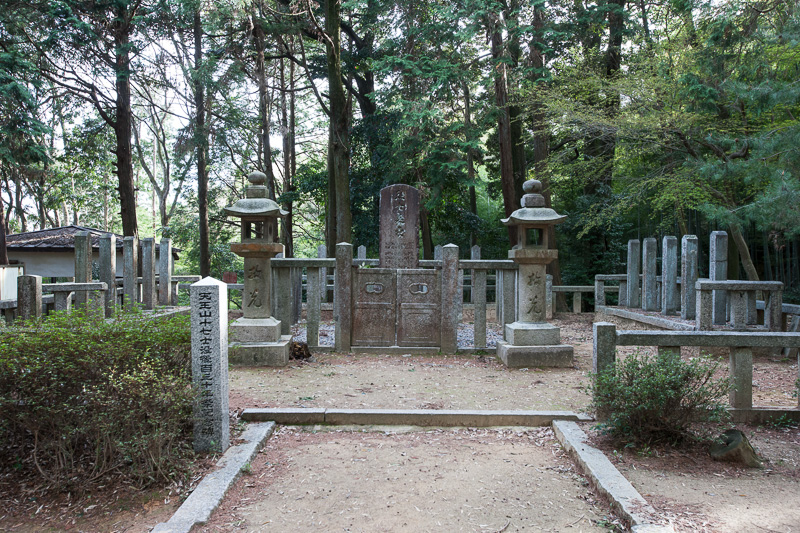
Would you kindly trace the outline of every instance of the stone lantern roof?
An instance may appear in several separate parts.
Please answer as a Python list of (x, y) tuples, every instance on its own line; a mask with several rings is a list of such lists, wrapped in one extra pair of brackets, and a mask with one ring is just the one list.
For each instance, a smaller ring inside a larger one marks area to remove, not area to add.
[(521, 208), (516, 210), (508, 218), (500, 220), (507, 226), (514, 225), (552, 225), (561, 223), (566, 219), (566, 215), (559, 215), (555, 210), (545, 207), (545, 203), (544, 198), (541, 194), (542, 185), (540, 181), (536, 180), (528, 180), (523, 185), (523, 189), (526, 194), (522, 197), (521, 204)]
[(285, 217), (289, 213), (281, 209), (277, 203), (267, 197), (267, 191), (264, 185), (266, 179), (266, 175), (258, 171), (254, 171), (246, 177), (253, 184), (246, 188), (246, 198), (238, 200), (231, 206), (224, 208), (225, 214), (231, 216), (242, 218), (261, 217)]

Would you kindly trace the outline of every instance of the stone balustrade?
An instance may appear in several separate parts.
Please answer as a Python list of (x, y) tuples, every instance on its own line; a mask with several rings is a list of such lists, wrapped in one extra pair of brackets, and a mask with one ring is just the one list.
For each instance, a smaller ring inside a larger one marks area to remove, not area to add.
[[(737, 331), (667, 331), (617, 330), (614, 324), (606, 322), (601, 322), (593, 324), (593, 371), (598, 373), (616, 364), (616, 346), (656, 346), (660, 352), (680, 352), (680, 347), (730, 347), (729, 367), (732, 386), (729, 397), (734, 422), (763, 422), (771, 418), (786, 415), (796, 420), (800, 420), (800, 409), (777, 410), (770, 408), (754, 408), (752, 400), (753, 348), (763, 348), (800, 347), (800, 333)], [(722, 290), (715, 285), (703, 290)], [(744, 282), (756, 284), (760, 282)]]
[(717, 315), (714, 304), (724, 298), (720, 294), (729, 299), (731, 308), (731, 325), (734, 330), (742, 331), (757, 323), (757, 292), (763, 292), (765, 296), (764, 327), (770, 331), (782, 331), (782, 303), (783, 283), (774, 281), (736, 281), (728, 280), (722, 281), (700, 280), (695, 283), (697, 297), (697, 306), (696, 329), (703, 331), (711, 330)]
[[(55, 311), (67, 311), (71, 309), (73, 296), (75, 295), (76, 303), (84, 302), (86, 306), (90, 301), (88, 294), (96, 291), (107, 291), (108, 285), (104, 282), (87, 282), (83, 283), (55, 283), (41, 284), (41, 291), (53, 293), (54, 297)], [(76, 294), (87, 294), (86, 298), (78, 298)]]

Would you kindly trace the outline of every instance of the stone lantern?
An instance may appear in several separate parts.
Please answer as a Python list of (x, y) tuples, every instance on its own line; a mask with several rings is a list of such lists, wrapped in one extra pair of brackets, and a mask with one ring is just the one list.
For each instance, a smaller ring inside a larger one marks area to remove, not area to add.
[(247, 178), (251, 184), (246, 189), (245, 198), (224, 209), (226, 215), (241, 219), (241, 242), (231, 244), (231, 251), (244, 258), (244, 287), (242, 301), (243, 316), (235, 321), (229, 328), (230, 348), (230, 359), (232, 363), (253, 365), (284, 366), (288, 363), (291, 336), (281, 336), (281, 322), (271, 316), (271, 259), (284, 251), (283, 245), (277, 242), (277, 220), (287, 215), (276, 202), (268, 198), (265, 173), (254, 171)]
[(509, 258), (518, 264), (516, 305), (517, 311), (516, 321), (505, 326), (505, 342), (498, 342), (497, 355), (509, 367), (554, 366), (572, 366), (574, 347), (560, 344), (560, 329), (546, 322), (546, 266), (558, 257), (557, 249), (548, 249), (548, 228), (564, 221), (566, 217), (545, 206), (544, 198), (541, 194), (541, 181), (529, 180), (523, 184), (524, 195), (521, 202), (521, 208), (502, 221), (505, 225), (518, 227), (518, 242), (509, 252)]

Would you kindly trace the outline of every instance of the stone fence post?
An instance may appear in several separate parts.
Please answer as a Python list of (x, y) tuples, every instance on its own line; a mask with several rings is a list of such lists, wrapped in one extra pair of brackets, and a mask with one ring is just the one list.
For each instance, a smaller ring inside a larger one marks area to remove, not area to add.
[[(710, 237), (710, 258), (709, 279), (713, 281), (722, 281), (727, 280), (727, 276), (728, 266), (727, 262), (728, 252), (728, 236), (726, 232), (722, 231), (713, 231)], [(727, 317), (727, 292), (724, 290), (713, 290), (713, 324), (718, 325), (722, 325), (726, 323)]]
[(632, 308), (639, 307), (641, 295), (639, 273), (640, 275), (641, 245), (639, 239), (633, 239), (628, 241), (627, 265), (627, 306)]
[(457, 245), (449, 244), (442, 247), (442, 262), (441, 283), (442, 287), (441, 342), (442, 353), (453, 354), (457, 351), (457, 333), (460, 305), (463, 300), (463, 293), (459, 281), (459, 250)]
[(173, 267), (172, 248), (171, 240), (167, 238), (162, 238), (159, 247), (158, 272), (158, 299), (159, 305), (164, 306), (176, 305), (177, 302), (173, 302), (171, 296), (171, 279)]
[(656, 283), (657, 273), (657, 240), (651, 237), (644, 239), (642, 252), (643, 260), (642, 307), (645, 311), (657, 311), (658, 307), (657, 282)]
[(24, 320), (35, 318), (40, 318), (42, 314), (42, 280), (41, 276), (33, 275), (22, 275), (17, 278), (17, 315), (19, 319)]
[(146, 238), (142, 240), (142, 301), (144, 309), (154, 309), (156, 301), (155, 286), (155, 240), (152, 238)]
[(99, 276), (99, 280), (108, 286), (104, 294), (104, 306), (106, 319), (114, 316), (115, 308), (117, 301), (116, 272), (116, 235), (109, 233), (100, 236), (99, 245), (99, 261), (100, 265)]
[(685, 320), (694, 320), (696, 316), (696, 302), (695, 285), (698, 279), (698, 238), (694, 235), (683, 235), (681, 243), (682, 252), (681, 255), (681, 318)]
[(193, 382), (200, 394), (194, 406), (194, 448), (196, 452), (224, 452), (230, 445), (228, 371), (228, 307), (227, 284), (213, 278), (209, 277), (190, 285), (191, 317), (192, 373)]
[(615, 324), (607, 322), (599, 322), (593, 324), (593, 363), (592, 372), (599, 373), (614, 365), (616, 360), (616, 328)]
[(352, 314), (352, 276), (353, 246), (349, 243), (337, 243), (336, 248), (336, 260), (334, 292), (335, 352), (350, 352), (351, 348)]
[[(81, 231), (75, 235), (74, 243), (75, 259), (75, 270), (74, 283), (87, 283), (92, 281), (92, 250), (90, 233), (87, 231)], [(75, 295), (76, 307), (80, 309), (87, 309), (89, 300), (89, 292), (81, 292)]]
[(675, 315), (678, 310), (677, 266), (677, 239), (673, 236), (664, 236), (662, 242), (662, 307), (661, 312), (665, 315)]
[(138, 302), (139, 289), (137, 280), (138, 274), (138, 258), (139, 242), (137, 237), (127, 236), (123, 240), (123, 284), (124, 306), (129, 309), (133, 307)]

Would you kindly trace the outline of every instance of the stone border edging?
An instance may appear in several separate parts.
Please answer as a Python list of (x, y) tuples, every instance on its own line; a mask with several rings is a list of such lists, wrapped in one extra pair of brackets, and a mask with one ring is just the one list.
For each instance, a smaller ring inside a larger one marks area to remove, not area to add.
[(647, 514), (657, 515), (657, 511), (645, 500), (631, 484), (616, 468), (601, 451), (587, 444), (587, 436), (574, 421), (554, 420), (552, 426), (557, 439), (600, 493), (609, 499), (613, 508), (631, 525), (631, 531), (638, 533), (674, 533), (674, 529), (670, 526), (651, 524), (647, 519)]
[(217, 463), (217, 469), (207, 474), (195, 489), (167, 522), (158, 524), (150, 531), (154, 533), (189, 533), (195, 525), (206, 523), (215, 509), (219, 506), (227, 492), (241, 475), (243, 467), (253, 459), (262, 445), (273, 433), (275, 426), (274, 422), (251, 424), (240, 437), (247, 442), (229, 448)]
[(242, 411), (241, 419), (250, 422), (272, 421), (284, 425), (310, 425), (319, 424), (342, 425), (400, 425), (450, 427), (534, 426), (548, 425), (555, 420), (590, 421), (590, 417), (567, 411), (525, 411), (448, 410), (416, 409), (402, 410), (380, 409), (335, 409), (313, 408), (253, 408)]
[(630, 320), (674, 331), (695, 331), (696, 327), (665, 318), (641, 314), (634, 311), (606, 306), (597, 306), (594, 312)]

